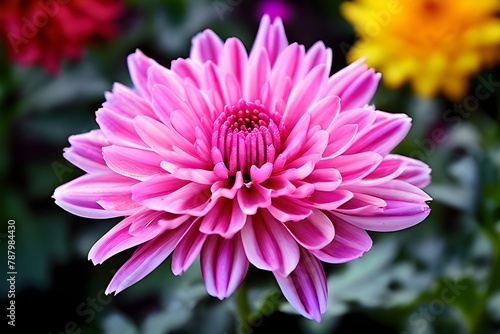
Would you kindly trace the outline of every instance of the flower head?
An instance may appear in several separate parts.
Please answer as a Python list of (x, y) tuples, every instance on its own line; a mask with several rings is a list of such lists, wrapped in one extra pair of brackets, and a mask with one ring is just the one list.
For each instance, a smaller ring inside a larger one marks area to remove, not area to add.
[(122, 11), (122, 5), (120, 0), (50, 0), (44, 1), (26, 0), (22, 1), (16, 0), (5, 0), (0, 3), (0, 35), (11, 59), (25, 66), (30, 66), (35, 64), (43, 66), (49, 73), (54, 74), (58, 71), (62, 58), (76, 59), (80, 58), (84, 48), (91, 40), (97, 37), (102, 38), (110, 38), (116, 33), (116, 19)]
[(473, 1), (469, 0), (398, 0), (390, 1), (368, 0), (358, 0), (351, 2), (345, 2), (342, 7), (343, 14), (354, 26), (360, 38), (348, 54), (348, 60), (353, 61), (363, 56), (367, 56), (367, 64), (383, 72), (384, 82), (390, 87), (397, 87), (408, 81), (412, 84), (413, 89), (419, 96), (432, 97), (441, 92), (453, 100), (461, 99), (467, 92), (469, 78), (480, 71), (482, 67), (492, 65), (500, 59), (500, 2), (496, 0)]
[(128, 57), (128, 63), (134, 90), (116, 83), (97, 113), (98, 130), (70, 137), (71, 147), (65, 150), (64, 157), (88, 173), (55, 189), (54, 196), (57, 204), (71, 213), (90, 218), (126, 217), (97, 242), (88, 256), (96, 265), (123, 250), (139, 245), (135, 252), (114, 276), (106, 292), (118, 292), (139, 281), (172, 254), (172, 272), (178, 276), (200, 255), (201, 271), (209, 294), (222, 299), (232, 294), (245, 277), (249, 264), (274, 274), (285, 296), (303, 316), (319, 320), (327, 304), (327, 285), (321, 261), (339, 264), (359, 257), (373, 245), (367, 231), (395, 231), (417, 224), (429, 214), (428, 197), (420, 188), (429, 182), (429, 167), (422, 162), (389, 153), (404, 137), (410, 128), (410, 120), (406, 115), (382, 112), (367, 104), (376, 90), (380, 76), (359, 61), (329, 77), (332, 52), (319, 41), (306, 52), (304, 46), (288, 42), (280, 18), (272, 22), (264, 15), (254, 44), (249, 54), (239, 39), (231, 38), (224, 42), (208, 29), (193, 38), (190, 58), (174, 60), (168, 70), (138, 51)]

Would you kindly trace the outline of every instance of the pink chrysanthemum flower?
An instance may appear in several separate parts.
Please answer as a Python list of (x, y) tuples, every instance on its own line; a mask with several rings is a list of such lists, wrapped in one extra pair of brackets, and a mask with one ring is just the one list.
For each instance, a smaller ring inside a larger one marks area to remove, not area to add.
[(190, 58), (174, 60), (168, 70), (138, 51), (127, 60), (135, 89), (116, 84), (97, 114), (98, 130), (70, 137), (71, 147), (64, 152), (65, 158), (88, 173), (57, 188), (54, 195), (57, 204), (71, 213), (88, 218), (126, 217), (97, 242), (88, 256), (96, 265), (123, 250), (139, 245), (132, 257), (116, 272), (105, 293), (119, 292), (142, 279), (172, 254), (172, 272), (179, 276), (200, 256), (201, 271), (209, 294), (222, 299), (231, 295), (244, 279), (250, 264), (273, 273), (286, 298), (304, 316), (319, 321), (327, 306), (327, 283), (321, 262), (342, 263), (359, 257), (371, 247), (372, 241), (366, 231), (396, 231), (418, 224), (429, 214), (429, 196), (420, 189), (429, 183), (430, 168), (422, 162), (388, 153), (407, 135), (411, 121), (406, 115), (382, 112), (367, 104), (375, 92), (380, 76), (359, 61), (329, 77), (332, 52), (319, 41), (306, 52), (304, 46), (288, 43), (281, 20), (277, 18), (272, 24), (266, 15), (262, 20), (254, 45), (249, 55), (240, 40), (231, 38), (224, 42), (208, 29), (193, 38)]

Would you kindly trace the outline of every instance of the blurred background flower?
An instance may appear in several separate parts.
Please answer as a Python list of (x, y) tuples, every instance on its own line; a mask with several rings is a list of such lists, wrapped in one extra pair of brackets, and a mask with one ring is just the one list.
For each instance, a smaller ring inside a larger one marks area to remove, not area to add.
[[(119, 21), (119, 33), (104, 43), (92, 44), (85, 48), (79, 61), (63, 61), (58, 73), (52, 76), (39, 66), (22, 66), (11, 61), (5, 48), (0, 48), (0, 210), (0, 254), (6, 262), (7, 219), (16, 220), (16, 300), (19, 331), (29, 326), (34, 313), (45, 320), (36, 324), (39, 333), (153, 333), (234, 333), (239, 328), (248, 333), (287, 331), (301, 333), (362, 333), (370, 331), (389, 333), (498, 333), (500, 329), (500, 163), (500, 66), (484, 67), (468, 79), (470, 86), (462, 99), (453, 102), (444, 96), (424, 100), (414, 95), (409, 86), (391, 90), (385, 85), (380, 85), (372, 101), (379, 109), (395, 113), (408, 113), (412, 118), (412, 129), (394, 152), (425, 161), (432, 169), (432, 183), (424, 189), (432, 198), (431, 213), (423, 223), (395, 234), (369, 233), (374, 242), (373, 248), (362, 257), (346, 264), (325, 266), (329, 293), (327, 311), (319, 324), (304, 318), (288, 307), (271, 274), (249, 269), (245, 284), (249, 294), (250, 318), (245, 324), (237, 321), (237, 295), (222, 301), (207, 295), (197, 263), (180, 277), (171, 276), (169, 261), (138, 283), (116, 296), (104, 296), (104, 289), (120, 266), (131, 256), (132, 250), (118, 254), (97, 268), (87, 259), (88, 251), (96, 241), (121, 219), (97, 220), (76, 217), (61, 210), (51, 198), (54, 188), (84, 173), (66, 162), (62, 155), (70, 135), (96, 130), (95, 112), (105, 100), (103, 92), (111, 91), (114, 81), (132, 86), (127, 69), (126, 57), (138, 49), (168, 68), (172, 59), (188, 57), (192, 36), (208, 27), (224, 39), (237, 35), (249, 50), (259, 24), (259, 2), (243, 0), (125, 0), (124, 12)], [(285, 27), (288, 39), (310, 47), (319, 39), (332, 49), (332, 73), (346, 66), (346, 54), (359, 38), (350, 22), (345, 20), (336, 1), (293, 1), (287, 1), (294, 14)], [(8, 301), (6, 290), (1, 290), (0, 297), (3, 304)], [(467, 22), (467, 17), (462, 17), (455, 22)], [(484, 1), (473, 1), (479, 8)], [(492, 51), (492, 59), (500, 53)]]
[(257, 18), (261, 18), (265, 13), (270, 17), (271, 21), (278, 17), (282, 19), (285, 24), (292, 20), (295, 13), (294, 13), (292, 5), (289, 2), (281, 0), (260, 0), (257, 10)]
[(117, 32), (117, 20), (122, 13), (123, 7), (121, 0), (7, 0), (0, 2), (0, 35), (3, 43), (7, 50), (11, 60), (25, 66), (39, 65), (45, 68), (50, 74), (56, 74), (59, 69), (61, 61), (65, 58), (75, 60), (81, 57), (85, 47), (99, 39), (104, 40), (113, 37)]
[(356, 0), (342, 3), (342, 12), (346, 19), (353, 24), (359, 39), (347, 55), (350, 62), (362, 57), (367, 57), (367, 63), (382, 72), (385, 84), (393, 89), (409, 81), (415, 93), (423, 97), (433, 97), (441, 93), (454, 100), (458, 100), (464, 97), (468, 90), (470, 77), (476, 74), (484, 67), (493, 67), (500, 59), (500, 2), (496, 0), (483, 0), (479, 1), (465, 0)]

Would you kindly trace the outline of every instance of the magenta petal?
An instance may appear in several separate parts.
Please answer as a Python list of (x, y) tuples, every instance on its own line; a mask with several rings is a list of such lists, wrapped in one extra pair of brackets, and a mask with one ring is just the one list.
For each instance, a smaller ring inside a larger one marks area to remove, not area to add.
[(106, 101), (102, 106), (124, 116), (131, 119), (138, 115), (142, 115), (154, 117), (154, 113), (150, 105), (146, 99), (137, 92), (130, 88), (118, 83), (114, 83), (112, 93), (105, 93)]
[(352, 82), (350, 86), (345, 89), (341, 96), (343, 109), (346, 110), (362, 107), (369, 103), (375, 93), (381, 77), (381, 73), (375, 73), (374, 69), (369, 69)]
[(251, 80), (245, 80), (243, 83), (244, 97), (250, 101), (257, 100), (261, 100), (262, 98), (260, 94), (262, 88), (265, 83), (269, 81), (269, 77), (271, 69), (270, 61), (267, 53), (265, 49), (259, 49), (254, 56), (250, 57), (247, 69), (246, 78), (251, 77)]
[(222, 300), (228, 297), (236, 290), (243, 280), (247, 272), (249, 265), (240, 237), (237, 235), (230, 239), (224, 239), (218, 236), (212, 236), (208, 237), (202, 250), (201, 255), (201, 268), (202, 274), (207, 290), (209, 294)]
[(300, 261), (294, 271), (288, 275), (283, 276), (278, 273), (274, 272), (275, 277), (285, 297), (298, 312), (307, 318), (320, 322), (321, 316), (326, 310), (328, 299), (328, 291), (325, 273), (321, 264), (317, 259), (306, 250), (301, 249), (300, 254)]
[(329, 73), (331, 68), (332, 60), (332, 51), (330, 48), (326, 48), (324, 43), (321, 41), (318, 41), (307, 51), (305, 59), (307, 72), (311, 70), (318, 65), (322, 64), (326, 66), (326, 72)]
[(271, 23), (268, 15), (264, 15), (261, 20), (257, 35), (250, 53), (250, 58), (252, 58), (256, 52), (257, 54), (261, 48), (264, 48), (268, 53), (271, 66), (273, 67), (279, 54), (288, 46), (288, 42), (281, 19), (277, 18)]
[(342, 177), (342, 183), (343, 185), (356, 182), (372, 172), (382, 162), (383, 158), (380, 154), (373, 152), (364, 152), (350, 155), (345, 154), (332, 159), (331, 164), (335, 169), (339, 171)]
[(373, 196), (360, 193), (353, 193), (353, 197), (348, 201), (334, 210), (337, 212), (353, 215), (371, 215), (381, 213), (387, 204), (383, 199)]
[(200, 215), (202, 211), (208, 204), (210, 195), (208, 186), (177, 179), (172, 175), (169, 174), (165, 175), (156, 175), (145, 181), (139, 183), (132, 187), (133, 200), (153, 210), (164, 211), (180, 214), (189, 214)]
[(353, 197), (353, 193), (351, 191), (343, 189), (337, 189), (334, 191), (322, 191), (316, 190), (311, 196), (306, 199), (306, 202), (310, 204), (310, 206), (320, 209), (325, 210), (334, 210), (351, 199)]
[(308, 217), (312, 212), (310, 208), (297, 201), (293, 196), (289, 197), (284, 196), (280, 197), (274, 198), (273, 197), (272, 204), (268, 209), (271, 214), (280, 222), (293, 221), (299, 221)]
[(319, 210), (313, 210), (310, 216), (303, 220), (295, 222), (288, 222), (284, 223), (285, 226), (298, 243), (302, 246), (308, 249), (319, 249), (324, 247), (330, 243), (333, 239), (335, 234), (335, 229), (332, 222), (324, 213)]
[(163, 159), (157, 153), (149, 151), (123, 147), (113, 145), (103, 148), (104, 158), (109, 168), (118, 173), (125, 176), (140, 180), (144, 180), (154, 175), (159, 174), (164, 172), (160, 165)]
[(241, 235), (246, 255), (251, 263), (260, 269), (274, 271), (278, 272), (282, 275), (287, 276), (296, 266), (299, 260), (299, 248), (296, 242), (282, 223), (273, 218), (270, 214), (265, 211), (261, 211), (254, 215), (248, 217), (247, 222), (241, 231)]
[(363, 216), (348, 215), (335, 212), (335, 215), (356, 226), (368, 230), (386, 232), (402, 230), (415, 225), (424, 220), (430, 214), (430, 209), (426, 203), (416, 203), (402, 202), (386, 200), (387, 205), (381, 213), (375, 215)]
[(199, 228), (200, 226), (199, 221), (201, 220), (197, 219), (190, 227), (182, 239), (176, 247), (172, 257), (172, 263), (171, 268), (174, 275), (179, 275), (186, 271), (197, 258), (207, 238), (206, 234), (200, 232)]
[(167, 127), (163, 124), (156, 120), (152, 118), (144, 116), (139, 116), (135, 118), (133, 123), (135, 130), (143, 141), (146, 144), (157, 153), (163, 156), (168, 155), (172, 146), (172, 144), (168, 137), (165, 134), (169, 132)]
[(263, 182), (269, 178), (271, 174), (273, 169), (273, 165), (270, 163), (266, 163), (259, 168), (254, 165), (250, 167), (250, 177), (252, 181), (253, 182), (257, 183), (261, 183)]
[(148, 90), (147, 83), (147, 79), (148, 69), (152, 64), (157, 63), (151, 59), (146, 56), (140, 51), (136, 49), (136, 52), (128, 57), (128, 66), (132, 81), (134, 85), (138, 90), (143, 97), (149, 98), (150, 95)]
[(430, 175), (431, 169), (428, 165), (423, 162), (407, 157), (391, 154), (386, 157), (386, 159), (403, 161), (406, 165), (406, 167), (402, 173), (397, 176), (397, 179), (411, 184), (420, 188), (424, 188), (426, 186), (430, 183), (431, 179)]
[(224, 238), (230, 238), (242, 229), (246, 221), (246, 216), (240, 208), (237, 201), (224, 198), (220, 198), (214, 206), (202, 219), (200, 227), (200, 232), (207, 234), (218, 234)]
[(316, 101), (318, 90), (312, 90), (307, 88), (312, 87), (322, 87), (327, 78), (326, 67), (322, 64), (317, 66), (311, 71), (306, 76), (291, 92), (284, 113), (283, 118), (285, 127), (290, 127), (296, 125), (303, 113), (311, 107)]
[(196, 61), (203, 63), (210, 61), (217, 63), (219, 59), (223, 46), (222, 40), (210, 29), (207, 29), (202, 32), (197, 34), (192, 40), (191, 52), (190, 53), (190, 58)]
[[(111, 173), (91, 174), (86, 174), (63, 185), (58, 187), (54, 193), (55, 203), (67, 211), (79, 216), (89, 218), (108, 218), (128, 215), (136, 211), (137, 205), (132, 202), (130, 188), (139, 181), (110, 172)], [(125, 206), (119, 205), (113, 210), (105, 210), (98, 202), (102, 200), (112, 203), (117, 200), (121, 205), (128, 201), (129, 205)]]
[(326, 191), (332, 191), (336, 189), (342, 182), (342, 176), (338, 170), (334, 168), (317, 168), (308, 176), (304, 180), (304, 181), (313, 185), (315, 190)]
[(247, 215), (254, 215), (259, 208), (268, 208), (271, 204), (271, 190), (264, 187), (258, 184), (253, 184), (249, 187), (243, 187), (238, 191), (237, 196), (237, 200), (240, 207), (243, 212)]
[[(235, 78), (237, 83), (241, 86), (245, 79), (246, 70), (248, 61), (247, 53), (244, 46), (240, 40), (236, 38), (229, 38), (225, 43), (222, 50), (218, 65), (221, 70), (222, 75), (230, 74)], [(239, 97), (241, 98), (241, 94)]]
[(142, 139), (140, 138), (135, 129), (133, 119), (120, 113), (104, 107), (101, 107), (96, 113), (96, 120), (110, 144), (115, 144), (121, 146), (139, 148), (146, 148), (146, 146)]
[[(158, 223), (158, 219), (161, 217), (162, 213), (157, 211), (142, 210), (124, 219), (110, 230), (94, 244), (89, 253), (88, 258), (95, 264), (99, 264), (114, 255), (124, 250), (148, 241), (155, 237), (164, 230)], [(129, 231), (132, 224), (139, 224), (143, 226), (147, 224), (147, 228), (139, 235), (132, 235)]]
[(385, 156), (399, 144), (408, 132), (411, 126), (411, 119), (407, 116), (403, 114), (390, 114), (379, 111), (377, 113), (377, 117), (384, 117), (385, 119), (377, 120), (370, 130), (358, 137), (348, 150), (345, 153), (350, 154), (367, 151), (372, 151)]
[(68, 140), (72, 147), (66, 148), (65, 147), (63, 156), (74, 165), (89, 173), (94, 172), (101, 172), (107, 170), (106, 164), (103, 158), (102, 151), (102, 147), (110, 145), (106, 138), (103, 134), (101, 130), (94, 130), (86, 133), (70, 136)]
[(322, 261), (330, 263), (343, 263), (360, 257), (372, 247), (372, 240), (366, 231), (363, 229), (350, 224), (343, 220), (331, 214), (326, 214), (334, 221), (335, 231), (335, 236), (332, 242), (323, 248), (315, 250), (311, 250), (312, 254)]
[(341, 127), (335, 132), (335, 136), (330, 135), (328, 144), (324, 152), (323, 157), (326, 158), (333, 158), (338, 156), (345, 152), (352, 144), (358, 132), (358, 126), (355, 124), (348, 124)]
[(116, 294), (139, 281), (151, 272), (167, 258), (172, 252), (188, 229), (191, 224), (183, 224), (176, 229), (167, 231), (138, 247), (131, 257), (117, 272), (112, 279), (107, 288), (105, 293), (109, 294), (114, 292)]
[(340, 110), (340, 98), (336, 96), (328, 96), (318, 101), (310, 107), (308, 111), (311, 115), (311, 125), (320, 125), (321, 129), (327, 129), (330, 124), (334, 121), (338, 114)]

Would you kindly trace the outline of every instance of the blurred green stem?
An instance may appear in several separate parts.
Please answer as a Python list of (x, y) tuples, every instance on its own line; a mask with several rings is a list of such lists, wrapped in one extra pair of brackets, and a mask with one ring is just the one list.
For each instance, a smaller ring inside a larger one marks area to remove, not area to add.
[(239, 320), (238, 329), (238, 333), (242, 334), (247, 332), (246, 330), (249, 326), (248, 320), (251, 311), (250, 308), (246, 289), (244, 281), (236, 291), (236, 299), (238, 311)]

